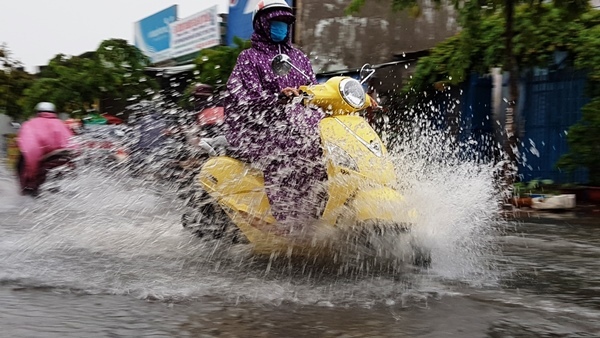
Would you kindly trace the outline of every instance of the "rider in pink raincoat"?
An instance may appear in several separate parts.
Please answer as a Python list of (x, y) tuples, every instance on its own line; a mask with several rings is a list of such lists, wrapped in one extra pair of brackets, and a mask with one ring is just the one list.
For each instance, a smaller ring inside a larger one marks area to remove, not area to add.
[(20, 129), (17, 136), (17, 142), (21, 155), (18, 167), (18, 171), (22, 194), (27, 194), (36, 195), (39, 187), (45, 179), (45, 171), (49, 168), (40, 168), (41, 161), (44, 156), (56, 150), (69, 148), (69, 139), (74, 135), (66, 124), (58, 118), (54, 104), (47, 102), (40, 102), (36, 106), (37, 115), (23, 124)]

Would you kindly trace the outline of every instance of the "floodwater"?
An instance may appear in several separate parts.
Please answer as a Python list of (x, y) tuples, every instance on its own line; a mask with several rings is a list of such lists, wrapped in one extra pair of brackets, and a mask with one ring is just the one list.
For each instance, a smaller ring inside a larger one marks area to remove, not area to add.
[(486, 190), (485, 181), (468, 169), (437, 170), (445, 183), (438, 182), (431, 176), (406, 194), (423, 215), (421, 238), (431, 249), (433, 262), (430, 268), (419, 268), (409, 265), (391, 271), (373, 271), (354, 274), (339, 273), (325, 267), (303, 270), (288, 266), (274, 266), (253, 258), (244, 246), (228, 247), (191, 237), (180, 225), (181, 201), (173, 192), (147, 180), (115, 176), (98, 167), (60, 182), (60, 192), (42, 194), (37, 200), (17, 195), (15, 179), (3, 166), (0, 170), (0, 324), (3, 337), (437, 337), (600, 337), (600, 219), (580, 217), (572, 214), (550, 214), (509, 221), (499, 219), (491, 201), (483, 202), (477, 191)]

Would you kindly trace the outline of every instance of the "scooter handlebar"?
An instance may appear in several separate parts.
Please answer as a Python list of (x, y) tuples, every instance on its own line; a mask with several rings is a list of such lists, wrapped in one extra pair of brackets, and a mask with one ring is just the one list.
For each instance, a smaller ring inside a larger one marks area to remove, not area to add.
[(278, 95), (278, 100), (277, 98), (278, 103), (283, 104), (288, 104), (292, 102), (295, 98), (300, 98), (302, 103), (306, 105), (306, 99), (310, 98), (310, 94), (306, 93), (302, 89), (298, 89), (299, 95), (297, 96), (288, 96), (283, 93), (280, 92)]

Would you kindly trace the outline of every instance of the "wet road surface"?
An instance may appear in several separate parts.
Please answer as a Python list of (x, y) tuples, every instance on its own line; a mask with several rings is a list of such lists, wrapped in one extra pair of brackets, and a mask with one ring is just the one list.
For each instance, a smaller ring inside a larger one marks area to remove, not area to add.
[[(324, 268), (302, 272), (292, 267), (273, 267), (251, 257), (243, 247), (225, 248), (211, 242), (200, 242), (182, 230), (179, 222), (181, 201), (152, 184), (114, 179), (100, 173), (92, 173), (64, 184), (59, 193), (42, 195), (38, 201), (17, 195), (12, 178), (5, 173), (0, 182), (0, 326), (5, 337), (126, 337), (143, 336), (166, 337), (577, 337), (600, 337), (600, 220), (568, 214), (550, 214), (506, 222), (491, 217), (473, 218), (473, 213), (447, 224), (442, 223), (454, 215), (447, 210), (434, 221), (441, 235), (431, 234), (433, 264), (429, 270), (406, 265), (393, 273), (381, 271), (350, 275), (333, 273)], [(475, 232), (489, 237), (449, 242), (449, 234), (461, 227), (470, 228), (474, 225), (495, 231)]]

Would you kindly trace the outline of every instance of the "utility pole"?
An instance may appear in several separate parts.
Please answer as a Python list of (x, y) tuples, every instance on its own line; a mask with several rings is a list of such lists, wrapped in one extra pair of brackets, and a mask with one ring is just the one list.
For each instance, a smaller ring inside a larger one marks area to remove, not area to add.
[(504, 150), (508, 157), (508, 162), (504, 166), (504, 179), (507, 187), (511, 187), (514, 181), (517, 170), (517, 143), (516, 116), (517, 102), (519, 98), (518, 79), (519, 79), (518, 70), (518, 66), (515, 59), (513, 51), (514, 21), (514, 11), (515, 5), (514, 0), (505, 0), (505, 13), (506, 17), (505, 38), (505, 45), (506, 49), (505, 54), (505, 68), (509, 75), (507, 106), (505, 112), (505, 138)]

